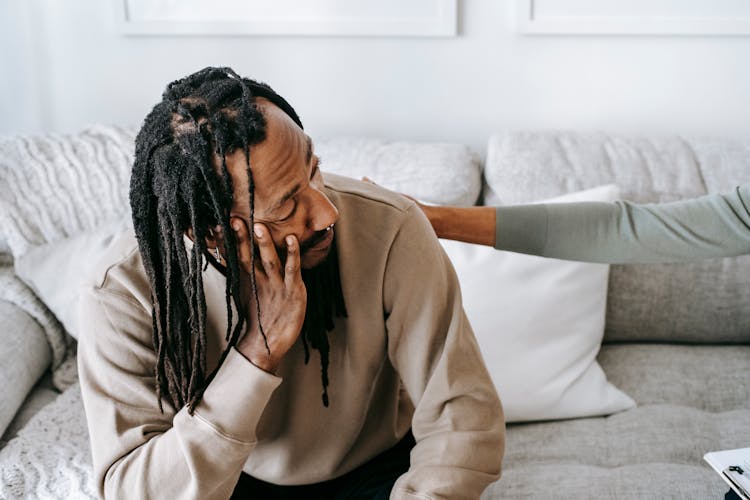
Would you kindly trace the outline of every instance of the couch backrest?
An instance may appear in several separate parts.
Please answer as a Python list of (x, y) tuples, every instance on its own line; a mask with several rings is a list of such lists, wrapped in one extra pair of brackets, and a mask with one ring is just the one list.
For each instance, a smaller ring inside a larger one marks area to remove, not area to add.
[[(18, 258), (31, 247), (64, 239), (96, 228), (113, 220), (130, 217), (128, 193), (134, 150), (135, 128), (97, 125), (73, 134), (43, 134), (31, 136), (0, 136), (0, 254), (9, 250)], [(459, 205), (473, 205), (481, 194), (481, 169), (479, 159), (464, 145), (452, 143), (389, 142), (375, 139), (346, 138), (316, 141), (315, 150), (322, 158), (322, 170), (356, 178), (366, 176), (386, 187), (433, 203)]]
[[(593, 133), (557, 132), (512, 132), (493, 135), (490, 140), (485, 168), (484, 203), (489, 205), (524, 203), (610, 183), (618, 184), (623, 199), (639, 202), (665, 202), (717, 192), (729, 192), (738, 184), (750, 182), (750, 141), (714, 139), (688, 139), (677, 137), (630, 137)], [(610, 276), (605, 341), (728, 342), (750, 342), (750, 255), (727, 259), (715, 259), (679, 264), (612, 265)]]
[(476, 203), (481, 193), (481, 170), (480, 161), (467, 146), (455, 143), (405, 142), (390, 142), (382, 140), (358, 138), (339, 138), (315, 142), (315, 152), (321, 156), (322, 170), (358, 179), (366, 176), (385, 187), (430, 203), (451, 205), (470, 206)]

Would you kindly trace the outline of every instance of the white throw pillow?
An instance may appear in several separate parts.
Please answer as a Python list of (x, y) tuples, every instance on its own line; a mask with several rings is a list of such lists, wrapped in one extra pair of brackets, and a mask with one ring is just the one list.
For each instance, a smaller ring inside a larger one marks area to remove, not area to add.
[[(446, 240), (440, 240), (455, 267), (462, 290), (464, 308), (473, 328), (489, 371), (500, 395), (508, 422), (548, 420), (611, 414), (636, 406), (631, 398), (608, 382), (605, 374), (596, 360), (604, 330), (609, 266), (544, 258), (496, 250), (490, 247)], [(607, 185), (567, 195), (539, 203), (586, 201), (614, 201), (620, 196), (616, 185)]]
[(37, 295), (60, 321), (71, 336), (78, 339), (77, 318), (77, 304), (81, 287), (87, 284), (91, 268), (106, 250), (114, 237), (127, 229), (130, 225), (130, 219), (122, 218), (103, 225), (95, 230), (82, 233), (76, 236), (41, 245), (32, 246), (21, 256), (14, 261), (15, 272)]

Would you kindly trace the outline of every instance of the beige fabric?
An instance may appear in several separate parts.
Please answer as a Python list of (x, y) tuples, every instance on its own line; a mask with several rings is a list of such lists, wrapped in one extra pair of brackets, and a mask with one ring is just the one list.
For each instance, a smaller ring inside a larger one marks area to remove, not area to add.
[[(80, 312), (82, 324), (79, 351), (81, 386), (91, 438), (94, 469), (100, 490), (108, 497), (151, 498), (228, 498), (241, 471), (276, 484), (305, 484), (326, 480), (347, 472), (398, 442), (411, 426), (417, 442), (411, 454), (411, 469), (397, 481), (391, 498), (478, 498), (485, 487), (499, 476), (504, 439), (502, 409), (464, 313), (455, 274), (424, 216), (411, 202), (378, 187), (327, 174), (328, 195), (340, 211), (336, 239), (348, 318), (339, 320), (331, 333), (329, 409), (321, 404), (320, 365), (315, 350), (308, 366), (299, 341), (283, 360), (276, 377), (260, 370), (233, 350), (206, 391), (194, 415), (168, 407), (160, 414), (153, 388), (154, 354), (151, 337), (151, 307), (147, 280), (133, 234), (123, 234), (105, 259), (106, 271), (81, 299)], [(223, 346), (226, 319), (223, 276), (210, 267), (203, 273), (209, 319), (208, 364), (212, 369)]]

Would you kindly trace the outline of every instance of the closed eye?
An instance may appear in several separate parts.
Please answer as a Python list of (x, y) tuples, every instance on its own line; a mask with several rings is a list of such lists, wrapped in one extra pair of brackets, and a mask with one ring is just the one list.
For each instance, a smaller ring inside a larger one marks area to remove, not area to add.
[[(279, 218), (274, 221), (268, 221), (273, 224), (276, 223), (282, 223), (291, 218), (295, 214), (297, 206), (297, 200), (295, 196), (288, 201), (293, 202), (293, 206), (290, 212), (286, 216)], [(313, 180), (320, 172), (319, 168), (321, 161), (319, 157), (315, 155), (314, 160), (314, 164), (310, 176), (310, 180)]]
[(288, 215), (285, 216), (276, 220), (277, 221), (273, 221), (273, 223), (280, 223), (285, 221), (289, 219), (293, 216), (296, 211), (297, 206), (297, 202), (296, 197), (289, 200), (289, 201), (293, 203), (293, 206), (291, 210)]

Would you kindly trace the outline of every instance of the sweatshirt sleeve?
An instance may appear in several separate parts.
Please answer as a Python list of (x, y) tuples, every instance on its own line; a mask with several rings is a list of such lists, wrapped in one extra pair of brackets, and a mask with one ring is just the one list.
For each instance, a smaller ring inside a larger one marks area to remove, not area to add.
[(416, 444), (411, 453), (411, 468), (397, 480), (391, 495), (391, 499), (477, 499), (488, 485), (499, 478), (504, 446), (504, 418), (499, 398), (486, 368), (470, 325), (463, 310), (459, 286), (454, 270), (423, 213), (411, 206), (389, 252), (384, 281), (384, 301), (388, 339), (388, 355), (415, 407), (412, 423)]
[(261, 414), (280, 379), (256, 367), (232, 348), (191, 417), (185, 407), (177, 411), (165, 402), (163, 414), (158, 408), (153, 375), (156, 358), (151, 338), (151, 314), (132, 298), (100, 288), (93, 288), (84, 293), (79, 304), (81, 327), (78, 351), (80, 382), (91, 443), (94, 471), (100, 494), (107, 498), (227, 499), (231, 494), (245, 462), (256, 444), (255, 429)]
[(640, 263), (675, 262), (717, 257), (728, 257), (750, 253), (750, 183), (738, 187), (729, 194), (714, 194), (692, 199), (660, 204), (636, 204), (625, 201), (610, 203), (588, 202), (498, 207), (496, 214), (496, 249), (562, 259), (608, 263)]

